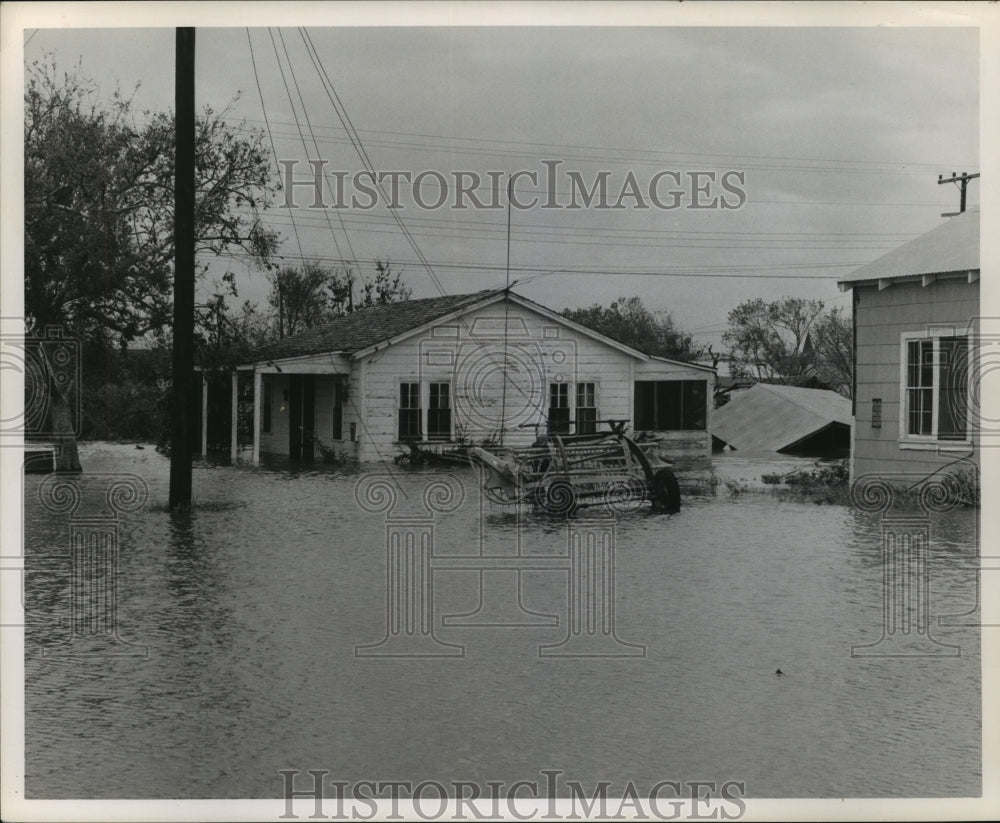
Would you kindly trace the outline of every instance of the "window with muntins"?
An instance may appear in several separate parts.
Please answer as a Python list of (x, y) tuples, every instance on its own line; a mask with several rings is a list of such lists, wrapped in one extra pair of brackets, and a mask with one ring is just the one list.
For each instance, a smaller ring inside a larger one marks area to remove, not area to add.
[(576, 434), (587, 434), (596, 432), (597, 424), (596, 384), (592, 382), (576, 384)]
[(570, 428), (569, 388), (567, 383), (550, 383), (548, 429), (550, 434), (569, 434)]
[(450, 384), (446, 382), (429, 383), (429, 402), (427, 416), (427, 422), (428, 440), (451, 440), (451, 421)]
[(967, 336), (943, 336), (941, 337), (913, 338), (905, 340), (902, 433), (904, 438), (951, 441), (968, 441), (968, 392), (969, 342)]
[(400, 440), (421, 439), (421, 420), (420, 383), (400, 383), (399, 426), (398, 436)]

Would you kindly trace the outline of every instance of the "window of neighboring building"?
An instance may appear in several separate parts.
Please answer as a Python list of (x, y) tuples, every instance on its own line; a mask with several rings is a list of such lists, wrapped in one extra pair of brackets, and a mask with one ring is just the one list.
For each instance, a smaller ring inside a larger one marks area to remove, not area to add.
[(903, 439), (920, 440), (968, 441), (968, 395), (969, 341), (967, 336), (904, 337), (904, 349), (901, 434)]
[(272, 431), (272, 386), (271, 377), (264, 375), (261, 379), (261, 429), (262, 433), (270, 434)]
[(569, 434), (570, 428), (569, 387), (567, 383), (551, 383), (549, 397), (548, 429), (550, 434)]
[(399, 421), (399, 439), (420, 439), (421, 435), (420, 426), (421, 420), (420, 383), (400, 383)]
[(707, 382), (703, 380), (683, 380), (679, 381), (636, 381), (634, 403), (634, 428), (638, 431), (693, 430), (705, 430), (707, 418)]
[(587, 434), (596, 432), (597, 409), (596, 398), (596, 384), (592, 382), (576, 384), (576, 434)]
[(343, 414), (344, 382), (339, 378), (335, 378), (333, 382), (332, 432), (332, 438), (335, 440), (343, 440)]
[(446, 382), (429, 383), (429, 402), (427, 416), (427, 423), (428, 439), (435, 440), (451, 440), (451, 421), (450, 384)]

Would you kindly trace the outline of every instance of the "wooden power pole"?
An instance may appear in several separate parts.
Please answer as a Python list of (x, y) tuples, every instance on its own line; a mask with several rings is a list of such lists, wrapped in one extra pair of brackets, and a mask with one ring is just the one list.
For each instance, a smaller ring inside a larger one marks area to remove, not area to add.
[(193, 422), (192, 393), (194, 386), (194, 359), (193, 355), (195, 274), (194, 230), (195, 182), (195, 28), (179, 26), (176, 30), (175, 107), (175, 199), (174, 232), (175, 257), (173, 327), (172, 422), (169, 506), (171, 510), (190, 508), (191, 503), (194, 426)]
[(969, 174), (964, 172), (959, 175), (952, 171), (952, 176), (944, 179), (943, 175), (939, 174), (938, 184), (951, 183), (958, 183), (960, 188), (960, 207), (958, 212), (947, 213), (943, 213), (941, 217), (951, 217), (965, 212), (966, 208), (966, 201), (967, 189), (969, 181), (980, 177), (980, 173)]

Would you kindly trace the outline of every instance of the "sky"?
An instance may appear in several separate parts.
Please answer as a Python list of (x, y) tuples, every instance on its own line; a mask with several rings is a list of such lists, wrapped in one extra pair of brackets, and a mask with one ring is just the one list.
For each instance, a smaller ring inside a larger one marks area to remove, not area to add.
[[(346, 172), (348, 199), (351, 177), (365, 168), (425, 174), (419, 195), (425, 205), (434, 200), (442, 174), (452, 203), (456, 172), (476, 172), (484, 182), (479, 200), (491, 202), (489, 170), (506, 186), (506, 174), (520, 171), (538, 174), (538, 186), (522, 173), (515, 189), (520, 202), (543, 201), (531, 208), (474, 208), (422, 208), (402, 181), (395, 216), (382, 201), (375, 208), (309, 209), (313, 195), (304, 187), (295, 188), (296, 211), (282, 207), (282, 193), (264, 219), (282, 233), (282, 263), (313, 259), (335, 266), (351, 260), (369, 276), (375, 259), (389, 259), (418, 298), (503, 286), (508, 262), (517, 292), (557, 310), (638, 295), (651, 309), (669, 311), (678, 326), (718, 350), (728, 311), (744, 300), (798, 295), (849, 308), (849, 295), (838, 290), (836, 279), (940, 223), (959, 206), (956, 186), (937, 184), (938, 174), (979, 171), (979, 31), (962, 27), (351, 27), (242, 27), (197, 28), (197, 104), (223, 111), (234, 128), (260, 129), (280, 160), (298, 160), (296, 180), (311, 179), (306, 160), (324, 159), (326, 172)], [(25, 31), (27, 64), (51, 53), (61, 70), (77, 65), (97, 82), (101, 95), (133, 90), (137, 110), (169, 110), (173, 103), (174, 29), (41, 29)], [(589, 189), (604, 171), (612, 203), (631, 175), (641, 194), (622, 198), (623, 209), (566, 208), (573, 193), (570, 171)], [(213, 261), (211, 277), (234, 270), (242, 299), (264, 301), (268, 282), (241, 257)], [(647, 194), (657, 173), (662, 204), (681, 181), (680, 207), (659, 209)], [(330, 98), (338, 98), (368, 160), (362, 161)], [(546, 160), (555, 171), (557, 208), (541, 208), (546, 196)], [(979, 180), (969, 184), (969, 205), (978, 203)], [(708, 187), (701, 195), (691, 192), (692, 179)], [(720, 187), (726, 172), (733, 190)]]

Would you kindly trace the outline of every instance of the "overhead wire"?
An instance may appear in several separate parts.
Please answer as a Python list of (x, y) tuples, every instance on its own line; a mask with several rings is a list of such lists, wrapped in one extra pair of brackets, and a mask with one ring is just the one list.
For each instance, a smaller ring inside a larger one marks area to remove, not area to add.
[[(282, 30), (278, 28), (278, 33), (293, 82), (313, 145), (317, 160), (321, 159), (319, 147), (305, 101), (301, 91), (291, 58), (286, 45)], [(356, 258), (351, 241), (344, 222), (343, 216), (339, 210), (335, 209), (350, 257), (355, 260), (356, 269)], [(323, 209), (323, 214), (339, 255), (340, 253), (340, 246), (337, 240), (337, 236), (329, 217), (329, 209)], [(349, 287), (353, 290), (353, 282), (349, 274)]]
[[(280, 180), (281, 169), (271, 130), (255, 58), (249, 26), (245, 28), (248, 42), (252, 68), (267, 131), (276, 169)], [(295, 222), (294, 215), (290, 213), (289, 218), (291, 219), (293, 231), (300, 254), (304, 258), (304, 253), (297, 226)]]

